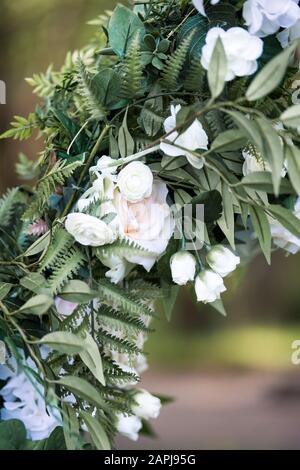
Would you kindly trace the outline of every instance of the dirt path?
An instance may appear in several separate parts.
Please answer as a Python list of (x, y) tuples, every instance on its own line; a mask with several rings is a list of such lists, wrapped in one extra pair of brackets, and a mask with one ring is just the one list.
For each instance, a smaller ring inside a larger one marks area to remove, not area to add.
[(117, 449), (261, 449), (300, 449), (300, 370), (293, 373), (244, 373), (222, 372), (176, 375), (161, 373), (145, 375), (142, 385), (150, 391), (173, 396), (177, 398), (175, 402), (164, 407), (159, 419), (152, 422), (159, 437), (157, 439), (141, 438), (136, 444), (124, 438), (118, 440)]

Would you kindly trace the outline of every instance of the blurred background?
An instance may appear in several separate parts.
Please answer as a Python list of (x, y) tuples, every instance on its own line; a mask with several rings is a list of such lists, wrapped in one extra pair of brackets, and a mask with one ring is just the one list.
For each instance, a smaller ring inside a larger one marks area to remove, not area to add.
[[(227, 282), (228, 291), (223, 297), (229, 315), (225, 318), (210, 308), (194, 302), (190, 292), (183, 290), (177, 304), (172, 322), (168, 323), (162, 316), (155, 324), (156, 333), (151, 336), (146, 348), (149, 355), (150, 371), (144, 375), (142, 385), (154, 393), (174, 396), (175, 401), (164, 407), (160, 419), (153, 423), (157, 438), (141, 438), (137, 444), (121, 438), (116, 445), (120, 449), (296, 449), (300, 449), (300, 367), (291, 364), (292, 342), (300, 338), (300, 256), (287, 257), (279, 253), (273, 256), (272, 268), (268, 267), (263, 258), (258, 257), (246, 268), (240, 268)], [(81, 47), (93, 32), (93, 28), (85, 23), (108, 9), (112, 9), (116, 2), (108, 0), (1, 0), (0, 39), (2, 46), (0, 66), (0, 80), (5, 81), (7, 88), (7, 105), (0, 105), (0, 133), (7, 129), (14, 115), (27, 115), (35, 106), (36, 100), (24, 78), (47, 69), (49, 64), (60, 67), (67, 51)], [(17, 155), (21, 151), (31, 158), (36, 158), (40, 143), (33, 140), (29, 142), (0, 141), (0, 192), (18, 183), (14, 173), (14, 167)]]

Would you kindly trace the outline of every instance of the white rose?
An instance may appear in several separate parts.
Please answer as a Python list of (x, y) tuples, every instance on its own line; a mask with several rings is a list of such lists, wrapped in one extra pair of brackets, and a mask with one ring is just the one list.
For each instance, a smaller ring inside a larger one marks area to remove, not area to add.
[(231, 250), (221, 245), (216, 245), (211, 249), (207, 255), (206, 260), (212, 270), (221, 276), (224, 277), (235, 270), (237, 265), (240, 263), (240, 258), (233, 254)]
[(173, 282), (179, 285), (185, 285), (189, 281), (193, 281), (195, 277), (196, 267), (196, 261), (194, 256), (190, 253), (186, 251), (181, 251), (176, 253), (171, 257), (170, 264)]
[(82, 245), (87, 246), (91, 246), (96, 247), (101, 246), (106, 244), (110, 244), (114, 242), (116, 238), (115, 232), (106, 223), (95, 217), (82, 213), (73, 213), (68, 215), (65, 223), (65, 227), (68, 232), (74, 237), (76, 241)]
[[(273, 240), (274, 244), (278, 247), (292, 254), (297, 254), (300, 250), (300, 239), (295, 236), (284, 227), (278, 222), (271, 218), (270, 228), (271, 226), (271, 233)], [(296, 202), (293, 213), (300, 221), (300, 196)]]
[(298, 0), (248, 0), (244, 3), (243, 10), (243, 16), (251, 34), (255, 34), (260, 37), (264, 37), (276, 33), (281, 27), (285, 28), (289, 28), (295, 24), (300, 17), (300, 10), (298, 5)]
[(206, 44), (203, 46), (202, 51), (201, 63), (204, 68), (208, 70), (217, 39), (220, 38), (224, 48), (227, 60), (227, 73), (225, 79), (227, 81), (233, 80), (236, 76), (241, 77), (251, 75), (256, 72), (258, 67), (257, 60), (262, 54), (263, 50), (263, 41), (258, 37), (250, 35), (245, 29), (238, 27), (231, 28), (226, 31), (219, 27), (213, 27), (208, 32), (206, 38)]
[(213, 302), (220, 299), (220, 294), (226, 291), (223, 281), (222, 277), (218, 274), (209, 269), (204, 271), (200, 272), (196, 278), (195, 285), (195, 289), (197, 300), (202, 302), (207, 303)]
[(174, 221), (171, 210), (166, 201), (168, 193), (167, 187), (165, 183), (157, 180), (153, 182), (152, 195), (136, 203), (130, 203), (117, 189), (115, 192), (114, 205), (118, 216), (119, 230), (120, 236), (132, 242), (134, 242), (145, 250), (145, 252), (133, 254), (131, 250), (126, 251), (123, 256), (129, 263), (142, 265), (148, 272), (152, 268), (157, 259), (163, 254), (174, 231)]
[[(204, 5), (204, 0), (193, 0), (193, 4), (194, 6), (198, 11), (198, 12), (204, 16), (207, 16), (205, 12)], [(212, 5), (216, 5), (221, 0), (210, 0), (210, 2)]]
[(131, 440), (136, 441), (138, 440), (139, 434), (138, 434), (142, 427), (142, 423), (140, 419), (138, 417), (134, 416), (127, 416), (121, 413), (117, 413), (117, 420), (116, 427), (119, 433), (128, 438)]
[(149, 197), (152, 193), (153, 177), (152, 173), (148, 166), (141, 162), (136, 161), (130, 163), (119, 173), (117, 182), (120, 192), (125, 199), (130, 202), (133, 203), (139, 202), (145, 198)]
[(111, 269), (104, 274), (112, 283), (117, 284), (121, 282), (129, 273), (133, 269), (133, 264), (129, 263), (126, 259), (114, 254), (110, 252), (103, 250), (98, 254), (100, 261), (107, 267)]
[(100, 173), (104, 176), (110, 176), (110, 175), (115, 173), (118, 167), (117, 160), (112, 158), (109, 156), (102, 156), (98, 161), (96, 165), (90, 168), (90, 173), (95, 173), (99, 172)]
[(175, 106), (171, 105), (171, 115), (164, 121), (164, 127), (167, 134), (173, 130), (174, 131), (165, 139), (171, 143), (161, 142), (160, 148), (167, 156), (185, 156), (190, 164), (196, 168), (201, 169), (204, 163), (202, 158), (194, 156), (189, 150), (192, 151), (199, 149), (207, 150), (208, 146), (208, 137), (201, 123), (196, 119), (187, 130), (180, 134), (175, 130), (176, 126), (176, 114), (180, 111), (181, 107), (180, 105)]
[(67, 316), (71, 315), (74, 311), (77, 308), (78, 304), (71, 302), (65, 300), (59, 297), (56, 297), (55, 300), (55, 306), (57, 311), (60, 315)]
[(154, 419), (158, 417), (160, 413), (161, 407), (161, 403), (160, 399), (154, 396), (147, 391), (140, 388), (134, 396), (134, 400), (137, 403), (133, 405), (132, 410), (134, 414), (140, 418), (147, 419), (153, 418)]

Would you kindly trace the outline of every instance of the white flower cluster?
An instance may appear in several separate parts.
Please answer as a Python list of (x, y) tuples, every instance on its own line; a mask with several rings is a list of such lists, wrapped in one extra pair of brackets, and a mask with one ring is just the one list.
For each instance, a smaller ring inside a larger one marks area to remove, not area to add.
[(191, 253), (184, 251), (176, 253), (171, 259), (170, 264), (173, 281), (179, 285), (185, 285), (187, 282), (195, 280), (195, 288), (197, 300), (206, 303), (215, 301), (220, 298), (220, 294), (226, 290), (222, 279), (235, 270), (237, 265), (240, 263), (240, 258), (233, 254), (231, 250), (221, 245), (217, 245), (210, 249), (206, 257), (206, 261), (211, 269), (202, 270), (195, 278), (197, 262), (195, 258)]
[[(50, 409), (46, 407), (43, 387), (31, 373), (18, 370), (15, 358), (10, 358), (7, 365), (0, 365), (0, 379), (8, 382), (0, 391), (0, 394), (4, 402), (3, 407), (0, 411), (0, 420), (7, 420), (16, 419), (22, 421), (27, 431), (27, 438), (34, 440), (40, 440), (48, 437), (55, 428), (61, 424), (61, 417), (59, 411), (53, 408)], [(24, 366), (31, 369), (35, 372), (37, 372), (36, 366), (30, 358), (24, 361)]]

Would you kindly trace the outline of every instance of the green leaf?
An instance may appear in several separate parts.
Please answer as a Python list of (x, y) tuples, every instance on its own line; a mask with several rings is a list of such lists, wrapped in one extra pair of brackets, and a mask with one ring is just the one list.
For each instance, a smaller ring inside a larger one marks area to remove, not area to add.
[(20, 279), (20, 284), (25, 288), (37, 294), (43, 292), (41, 291), (46, 291), (42, 293), (45, 293), (47, 291), (46, 284), (47, 282), (43, 275), (42, 275), (38, 273), (32, 273)]
[(276, 131), (270, 122), (267, 119), (259, 118), (256, 121), (262, 137), (261, 141), (262, 143), (261, 150), (262, 156), (265, 160), (269, 162), (272, 170), (272, 177), (274, 188), (274, 192), (277, 197), (279, 193), (280, 184), (284, 158), (284, 149), (282, 141), (278, 135)]
[(84, 341), (81, 337), (74, 334), (70, 332), (64, 331), (58, 331), (56, 332), (50, 333), (44, 336), (38, 343), (40, 344), (44, 344), (64, 354), (72, 355), (80, 353), (84, 350)]
[(254, 230), (257, 235), (262, 251), (264, 254), (269, 265), (271, 261), (271, 236), (270, 225), (267, 217), (263, 209), (257, 206), (250, 206), (249, 209), (251, 218), (253, 225)]
[(227, 313), (223, 303), (222, 299), (219, 299), (213, 302), (209, 303), (209, 306), (213, 307), (216, 311), (222, 315), (222, 316), (227, 317)]
[[(238, 185), (242, 185), (251, 189), (258, 191), (264, 191), (268, 193), (272, 194), (274, 190), (272, 178), (272, 173), (265, 171), (255, 172), (249, 174), (244, 177)], [(279, 190), (280, 194), (288, 194), (293, 193), (293, 189), (290, 183), (287, 179), (282, 179)]]
[(287, 145), (285, 149), (285, 154), (287, 161), (287, 165), (289, 177), (295, 190), (298, 195), (300, 195), (300, 150), (295, 146), (291, 145)]
[(28, 314), (41, 316), (48, 312), (49, 308), (51, 307), (53, 303), (53, 299), (50, 297), (46, 295), (42, 294), (33, 297), (24, 304), (18, 311), (18, 313), (28, 313)]
[(217, 98), (222, 92), (224, 88), (225, 83), (225, 79), (227, 72), (227, 61), (225, 51), (222, 41), (219, 37), (215, 44), (214, 50), (212, 56), (209, 66), (208, 73), (208, 81), (211, 94), (213, 98)]
[(190, 62), (194, 59), (200, 61), (201, 54), (202, 48), (205, 44), (205, 40), (209, 25), (207, 19), (201, 15), (197, 14), (198, 15), (192, 16), (185, 21), (179, 30), (177, 37), (177, 45), (180, 45), (186, 38), (190, 37), (192, 32), (194, 33), (189, 47), (189, 51), (188, 56)]
[(222, 182), (222, 191), (223, 209), (223, 213), (222, 217), (218, 220), (218, 224), (221, 229), (229, 242), (232, 248), (235, 249), (234, 223), (233, 195), (229, 188), (226, 184)]
[(129, 9), (122, 5), (118, 5), (115, 9), (110, 19), (108, 27), (108, 31), (109, 41), (110, 45), (113, 50), (119, 57), (123, 58), (126, 52), (137, 35), (139, 35), (139, 39), (143, 38), (145, 34), (145, 28), (143, 23), (138, 16)]
[(290, 107), (282, 113), (279, 119), (283, 124), (289, 127), (297, 128), (300, 127), (300, 104), (298, 104)]
[(104, 428), (97, 418), (93, 417), (88, 413), (84, 411), (80, 411), (80, 416), (84, 421), (88, 429), (92, 439), (95, 445), (98, 450), (111, 450), (111, 446), (108, 438)]
[(91, 86), (95, 94), (101, 103), (105, 108), (110, 109), (115, 103), (119, 101), (120, 97), (121, 80), (118, 74), (114, 70), (106, 68), (102, 70), (93, 78), (91, 82)]
[(69, 404), (63, 401), (62, 408), (64, 425), (63, 427), (64, 435), (66, 446), (68, 450), (78, 450), (80, 447), (81, 449), (80, 442), (79, 423), (77, 418), (75, 409)]
[(127, 114), (128, 110), (126, 110), (126, 111), (122, 125), (119, 130), (118, 141), (119, 148), (121, 156), (124, 157), (132, 155), (134, 152), (135, 145), (134, 140), (131, 135), (128, 129), (127, 122)]
[(105, 410), (107, 407), (104, 401), (103, 401), (99, 392), (95, 387), (85, 380), (79, 377), (73, 376), (66, 376), (62, 378), (61, 377), (58, 381), (54, 382), (64, 387), (80, 397), (84, 400), (86, 400), (90, 403), (94, 404), (96, 406), (100, 409)]
[(4, 421), (0, 422), (0, 450), (19, 450), (23, 445), (26, 440), (26, 430), (24, 424), (18, 420), (14, 419), (12, 420)]
[(283, 207), (279, 205), (269, 205), (267, 209), (271, 216), (278, 220), (279, 223), (281, 224), (289, 231), (295, 236), (300, 239), (300, 221), (290, 210)]
[(86, 303), (98, 297), (97, 291), (93, 291), (85, 282), (78, 280), (71, 280), (62, 289), (59, 294), (60, 297), (67, 301), (75, 303), (82, 304)]
[(249, 139), (252, 143), (261, 148), (261, 135), (257, 127), (256, 123), (252, 120), (251, 120), (246, 117), (241, 113), (236, 111), (226, 110), (225, 111), (226, 113), (230, 115), (236, 124)]
[(50, 235), (50, 231), (49, 231), (33, 243), (27, 250), (24, 254), (25, 257), (28, 257), (33, 256), (42, 252), (49, 246), (50, 241), (51, 237)]
[(222, 198), (220, 192), (216, 190), (204, 192), (196, 196), (192, 199), (191, 204), (204, 204), (204, 222), (209, 223), (213, 222), (219, 219), (222, 215)]
[(178, 297), (179, 291), (179, 286), (175, 285), (171, 285), (166, 282), (165, 283), (162, 279), (161, 284), (161, 285), (163, 293), (163, 297), (161, 299), (161, 303), (165, 316), (168, 321), (171, 321), (172, 314)]
[(213, 141), (211, 145), (211, 149), (217, 152), (222, 151), (222, 152), (233, 151), (239, 150), (245, 146), (247, 140), (243, 131), (236, 129), (232, 129), (234, 130), (229, 130), (219, 134), (217, 138)]
[(10, 291), (13, 286), (12, 284), (8, 283), (0, 282), (0, 301), (4, 299)]
[(95, 341), (91, 335), (87, 332), (85, 332), (84, 343), (84, 349), (80, 352), (80, 356), (82, 360), (92, 373), (99, 382), (104, 386), (106, 384), (103, 371), (102, 360), (97, 343)]
[(296, 48), (296, 44), (293, 44), (275, 57), (257, 74), (251, 83), (246, 93), (246, 98), (250, 101), (254, 101), (263, 98), (269, 94), (279, 86), (285, 75), (286, 70), (288, 66), (290, 57)]

